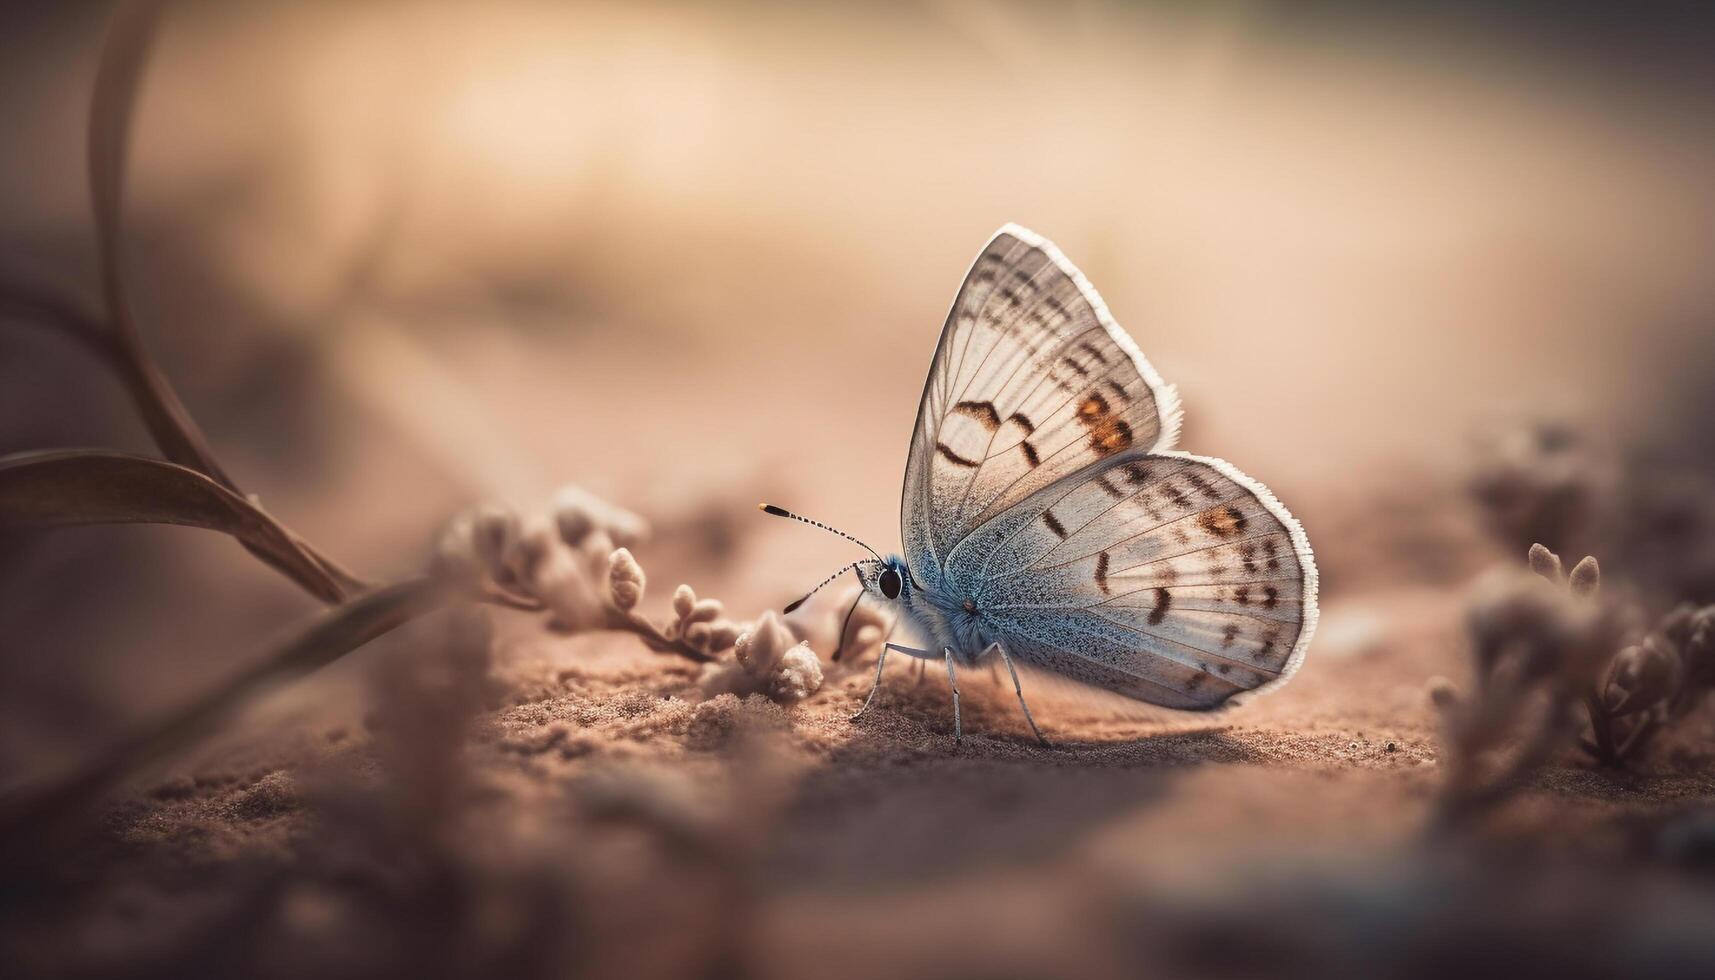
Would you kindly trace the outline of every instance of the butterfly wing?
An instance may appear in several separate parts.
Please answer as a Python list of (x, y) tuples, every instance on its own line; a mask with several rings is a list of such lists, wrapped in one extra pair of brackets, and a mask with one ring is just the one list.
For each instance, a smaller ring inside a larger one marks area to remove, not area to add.
[(947, 588), (973, 598), (985, 622), (1018, 660), (1070, 680), (1166, 707), (1195, 710), (1217, 708), (1237, 695), (1278, 685), (1297, 670), (1317, 618), (1317, 575), (1309, 544), (1299, 524), (1267, 489), (1223, 461), (1184, 453), (1132, 451), (1101, 461), (1085, 472), (1042, 489), (983, 523), (953, 548), (945, 569)]
[(947, 556), (973, 528), (1044, 488), (1095, 463), (1129, 451), (1170, 448), (1178, 432), (1179, 401), (1112, 318), (1090, 283), (1052, 243), (1017, 225), (1007, 225), (984, 247), (966, 276), (945, 323), (923, 393), (906, 472), (902, 505), (902, 534), (908, 563), (923, 585), (941, 586)]

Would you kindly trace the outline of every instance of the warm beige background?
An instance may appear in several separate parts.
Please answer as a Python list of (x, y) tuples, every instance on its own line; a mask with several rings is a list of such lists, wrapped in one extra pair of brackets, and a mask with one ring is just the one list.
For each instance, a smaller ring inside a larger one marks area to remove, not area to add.
[[(410, 569), (434, 525), (461, 502), (494, 495), (530, 505), (571, 479), (649, 512), (670, 531), (653, 565), (708, 582), (744, 615), (816, 580), (850, 549), (748, 511), (764, 495), (893, 548), (905, 445), (936, 330), (966, 264), (994, 227), (1013, 219), (1052, 237), (1087, 271), (1142, 348), (1187, 397), (1186, 447), (1232, 458), (1299, 510), (1331, 568), (1367, 542), (1328, 533), (1382, 486), (1452, 477), (1473, 430), (1517, 415), (1564, 415), (1623, 433), (1659, 423), (1707, 360), (1715, 219), (1708, 87), (1673, 32), (1390, 11), (1293, 17), (1283, 5), (631, 3), (502, 3), (185, 3), (170, 14), (138, 116), (128, 253), (145, 330), (236, 475), (314, 541), (376, 575)], [(220, 539), (172, 530), (93, 530), (7, 540), (0, 571), (9, 764), (29, 745), (74, 746), (91, 731), (179, 699), (310, 605)], [(79, 143), (104, 7), (70, 7), (11, 16), (0, 74), (0, 259), (88, 283), (90, 246)], [(60, 342), (7, 327), (0, 334), (0, 449), (144, 442), (114, 389)]]

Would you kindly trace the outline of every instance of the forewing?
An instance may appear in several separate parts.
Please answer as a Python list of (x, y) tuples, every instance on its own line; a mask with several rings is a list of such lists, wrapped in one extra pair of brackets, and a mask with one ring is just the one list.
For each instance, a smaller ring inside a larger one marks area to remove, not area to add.
[(972, 265), (949, 313), (926, 382), (907, 467), (902, 506), (902, 537), (913, 570), (938, 582), (950, 552), (974, 528), (1049, 485), (1088, 466), (1132, 451), (1168, 449), (1178, 434), (1179, 401), (1116, 323), (1089, 282), (1050, 242), (1014, 224), (997, 232)]
[(944, 571), (953, 593), (971, 596), (984, 619), (1018, 659), (1071, 680), (1161, 706), (1191, 710), (1217, 708), (1235, 696), (1281, 683), (1299, 666), (1316, 622), (1317, 574), (1303, 529), (1268, 490), (1223, 461), (1176, 452), (1132, 452), (1101, 462), (1085, 473), (1040, 491), (980, 526), (954, 549)]

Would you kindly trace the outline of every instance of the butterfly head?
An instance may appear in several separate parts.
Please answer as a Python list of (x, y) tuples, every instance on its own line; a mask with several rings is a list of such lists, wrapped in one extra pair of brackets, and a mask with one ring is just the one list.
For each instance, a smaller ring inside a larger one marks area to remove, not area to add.
[(863, 562), (856, 568), (859, 579), (866, 591), (888, 600), (900, 600), (906, 593), (910, 584), (909, 572), (902, 558), (894, 554), (883, 559)]

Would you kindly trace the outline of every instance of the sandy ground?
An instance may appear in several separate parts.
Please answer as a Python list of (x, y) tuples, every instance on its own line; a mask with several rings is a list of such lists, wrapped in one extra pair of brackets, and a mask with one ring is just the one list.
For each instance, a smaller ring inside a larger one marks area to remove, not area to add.
[[(705, 695), (698, 666), (641, 650), (629, 637), (555, 639), (519, 616), (504, 623), (483, 706), (388, 694), (389, 667), (377, 667), (366, 700), (322, 682), (275, 700), (234, 733), (127, 794), (99, 833), (7, 918), (4, 953), (22, 971), (159, 975), (212, 966), (260, 975), (485, 972), (630, 976), (1133, 975), (1137, 969), (1212, 975), (1349, 971), (1357, 975), (1435, 975), (1440, 966), (1510, 962), (1526, 974), (1596, 975), (1647, 954), (1696, 965), (1676, 943), (1715, 920), (1704, 880), (1697, 809), (1715, 795), (1706, 730), (1631, 772), (1597, 771), (1567, 755), (1500, 808), (1442, 838), (1427, 831), (1442, 775), (1428, 678), (1466, 672), (1459, 588), (1420, 584), (1348, 595), (1328, 605), (1318, 646), (1295, 681), (1273, 696), (1214, 717), (1049, 720), (1052, 748), (1031, 741), (1008, 689), (975, 671), (965, 676), (965, 742), (954, 744), (945, 678), (891, 665), (877, 709), (856, 725), (848, 720), (869, 688), (873, 650), (830, 666), (822, 691), (785, 709), (761, 696)], [(428, 632), (394, 642), (393, 664)], [(1588, 917), (1594, 931), (1569, 939), (1567, 930)]]

